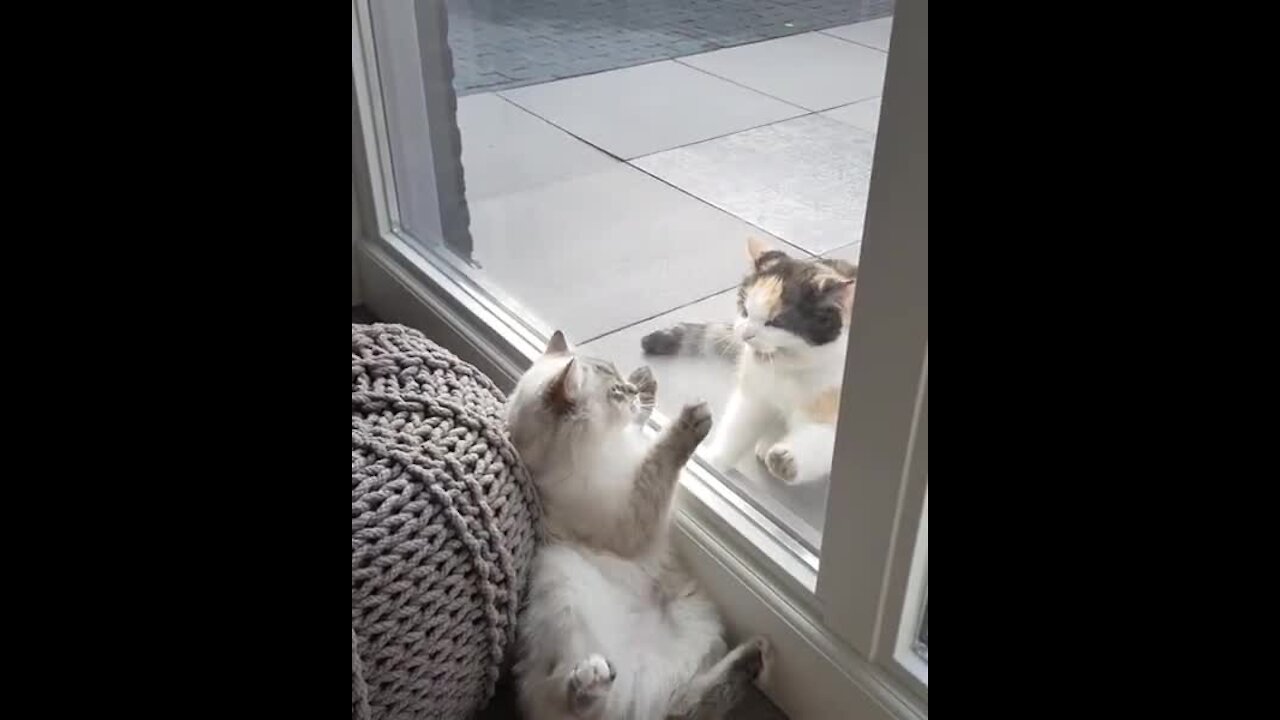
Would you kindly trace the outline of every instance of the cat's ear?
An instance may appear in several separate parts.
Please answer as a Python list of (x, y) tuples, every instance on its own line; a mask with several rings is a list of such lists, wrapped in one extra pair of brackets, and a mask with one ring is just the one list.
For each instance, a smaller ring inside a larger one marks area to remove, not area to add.
[(819, 292), (834, 292), (844, 288), (851, 287), (855, 282), (855, 278), (840, 275), (833, 272), (824, 272), (813, 279)]
[(855, 279), (831, 273), (819, 276), (815, 281), (819, 291), (834, 299), (846, 314), (851, 310), (853, 299), (854, 290), (856, 283)]
[(547, 386), (544, 392), (544, 399), (554, 412), (563, 414), (573, 408), (578, 390), (578, 371), (576, 359), (571, 358), (565, 366), (552, 380)]
[(749, 260), (756, 271), (760, 271), (785, 257), (784, 253), (771, 247), (764, 241), (753, 236), (748, 238), (747, 249)]
[(569, 352), (568, 344), (563, 334), (560, 330), (556, 330), (553, 334), (544, 352), (545, 355), (551, 355), (564, 354)]

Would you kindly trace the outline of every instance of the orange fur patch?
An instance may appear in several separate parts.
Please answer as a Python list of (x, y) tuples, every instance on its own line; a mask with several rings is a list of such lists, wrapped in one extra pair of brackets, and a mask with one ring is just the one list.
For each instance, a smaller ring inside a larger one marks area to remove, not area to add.
[(783, 286), (782, 280), (775, 276), (767, 276), (754, 284), (748, 294), (748, 298), (765, 310), (767, 317), (773, 318), (779, 310)]
[(836, 386), (826, 390), (807, 404), (804, 409), (805, 416), (811, 420), (827, 424), (834, 424), (838, 413), (840, 388)]

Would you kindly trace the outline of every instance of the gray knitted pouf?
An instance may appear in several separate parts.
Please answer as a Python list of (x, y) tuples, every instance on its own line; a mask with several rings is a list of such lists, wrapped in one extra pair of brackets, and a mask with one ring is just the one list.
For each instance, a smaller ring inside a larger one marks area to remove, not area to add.
[(502, 666), (514, 648), (515, 623), (540, 516), (535, 489), (506, 436), (502, 416), (503, 395), (486, 376), (413, 330), (398, 325), (352, 325), (352, 718), (397, 718), (464, 719), (487, 704)]

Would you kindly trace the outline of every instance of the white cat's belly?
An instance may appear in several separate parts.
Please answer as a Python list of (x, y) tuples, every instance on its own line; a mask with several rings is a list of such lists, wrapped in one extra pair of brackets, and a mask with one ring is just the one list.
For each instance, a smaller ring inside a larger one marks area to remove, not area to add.
[[(715, 433), (706, 450), (708, 459), (719, 468), (731, 468), (747, 457), (750, 451), (769, 467), (772, 475), (785, 482), (805, 482), (828, 473), (834, 439), (834, 424), (810, 426), (805, 417), (807, 409), (833, 388), (839, 388), (843, 369), (843, 352), (832, 343), (832, 348), (813, 353), (805, 364), (761, 360), (749, 355), (742, 359), (735, 389), (715, 427)], [(771, 466), (768, 459), (771, 451), (780, 440), (785, 441), (779, 448)]]
[(782, 417), (787, 416), (830, 388), (840, 386), (844, 368), (844, 353), (833, 350), (813, 359), (811, 364), (796, 366), (778, 362), (764, 362), (751, 357), (744, 357), (737, 386), (754, 400), (770, 407)]
[(699, 593), (688, 591), (674, 598), (661, 587), (654, 572), (639, 563), (565, 544), (550, 544), (540, 551), (531, 580), (530, 599), (519, 625), (525, 651), (537, 655), (526, 659), (532, 668), (574, 663), (594, 653), (602, 654), (617, 670), (617, 678), (610, 693), (605, 718), (640, 718), (661, 717), (673, 692), (705, 664), (723, 654), (722, 628), (712, 604)]

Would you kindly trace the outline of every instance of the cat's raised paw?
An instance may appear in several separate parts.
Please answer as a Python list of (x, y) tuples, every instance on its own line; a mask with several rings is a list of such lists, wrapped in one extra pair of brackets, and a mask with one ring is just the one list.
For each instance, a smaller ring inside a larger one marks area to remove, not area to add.
[(579, 662), (571, 673), (569, 679), (569, 690), (579, 700), (587, 699), (602, 695), (608, 691), (616, 677), (616, 670), (608, 660), (599, 654), (593, 654)]
[(671, 328), (659, 330), (644, 336), (641, 340), (642, 349), (645, 355), (673, 355), (678, 352), (683, 336), (683, 330), (679, 325)]
[(775, 445), (765, 454), (764, 461), (770, 473), (776, 478), (787, 483), (794, 483), (798, 474), (796, 457), (790, 448), (780, 445)]
[(706, 402), (699, 402), (694, 404), (687, 405), (682, 409), (679, 419), (679, 426), (684, 430), (692, 434), (695, 439), (700, 441), (708, 435), (712, 426), (712, 414)]
[(647, 396), (651, 398), (656, 394), (657, 382), (651, 370), (648, 366), (641, 366), (632, 372), (627, 381), (633, 385), (641, 396)]

